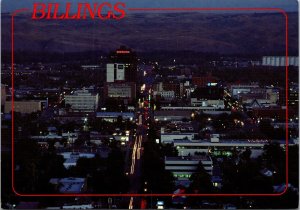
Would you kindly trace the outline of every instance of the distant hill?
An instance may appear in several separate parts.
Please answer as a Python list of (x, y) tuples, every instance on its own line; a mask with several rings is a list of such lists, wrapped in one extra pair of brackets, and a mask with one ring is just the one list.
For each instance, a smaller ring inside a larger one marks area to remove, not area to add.
[[(136, 51), (142, 52), (159, 51), (179, 51), (188, 50), (200, 52), (216, 52), (222, 54), (242, 53), (251, 54), (283, 54), (285, 50), (285, 20), (283, 15), (278, 13), (215, 14), (195, 13), (144, 13), (130, 14), (125, 18), (120, 21), (85, 20), (76, 21), (70, 20), (58, 21), (52, 20), (32, 21), (29, 14), (25, 15), (19, 15), (15, 20), (15, 50), (43, 52), (69, 52), (98, 51), (107, 52), (117, 48), (121, 45), (125, 45), (132, 48)], [(298, 50), (298, 13), (289, 13), (289, 53), (296, 54)], [(2, 50), (10, 51), (11, 47), (11, 17), (7, 14), (2, 14)]]

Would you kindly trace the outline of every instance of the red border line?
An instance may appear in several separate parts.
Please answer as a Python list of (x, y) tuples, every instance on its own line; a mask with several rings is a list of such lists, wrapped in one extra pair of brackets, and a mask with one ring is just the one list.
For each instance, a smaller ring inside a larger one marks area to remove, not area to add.
[[(255, 194), (256, 193), (248, 194), (244, 193), (214, 194), (176, 194), (176, 196), (215, 196), (233, 197), (236, 196), (280, 196), (286, 193), (288, 188), (288, 121), (288, 58), (288, 15), (283, 9), (277, 8), (128, 8), (128, 11), (145, 11), (143, 12), (152, 11), (274, 11), (279, 12), (283, 14), (285, 18), (285, 22), (286, 26), (285, 30), (285, 34), (286, 54), (285, 52), (286, 60), (285, 72), (286, 80), (285, 90), (286, 95), (285, 99), (286, 99), (286, 144), (285, 148), (286, 150), (286, 185), (284, 191), (280, 193), (275, 194), (271, 193), (265, 194), (261, 193)], [(23, 194), (19, 193), (15, 190), (14, 183), (14, 16), (21, 12), (28, 11), (28, 7), (14, 11), (11, 15), (12, 20), (11, 27), (11, 34), (12, 36), (11, 41), (11, 45), (12, 49), (11, 56), (12, 56), (11, 61), (12, 76), (11, 80), (12, 84), (12, 144), (12, 190), (17, 196), (32, 197), (38, 196), (39, 197), (82, 197), (86, 196), (93, 197), (135, 197), (158, 196), (172, 196), (175, 194), (110, 194)]]
[(284, 14), (286, 14), (286, 13), (283, 9), (279, 8), (240, 8), (215, 8), (211, 7), (213, 8), (128, 8), (128, 11), (275, 11), (280, 12)]
[(11, 98), (12, 104), (11, 103), (12, 109), (12, 190), (15, 194), (19, 196), (23, 196), (15, 190), (14, 183), (14, 16), (18, 13), (30, 10), (27, 8), (22, 8), (24, 9), (19, 9), (13, 12), (11, 16), (11, 21), (12, 19), (11, 26), (11, 66), (11, 71), (12, 79), (11, 77), (12, 87), (12, 94)]

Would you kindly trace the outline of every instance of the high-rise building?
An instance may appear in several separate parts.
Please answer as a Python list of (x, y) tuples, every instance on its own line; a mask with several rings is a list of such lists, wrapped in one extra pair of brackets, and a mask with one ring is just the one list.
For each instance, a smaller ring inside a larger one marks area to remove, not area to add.
[(108, 64), (107, 65), (107, 82), (123, 81), (126, 82), (136, 82), (137, 72), (137, 59), (136, 54), (130, 49), (125, 48), (127, 47), (120, 47), (120, 49), (118, 49), (110, 54), (109, 59), (110, 60)]
[(110, 63), (108, 64), (107, 65), (107, 76), (106, 74), (107, 79), (106, 81), (110, 83), (110, 82), (121, 81), (125, 81), (125, 65), (123, 64), (113, 63), (115, 64)]
[(112, 98), (125, 101), (132, 101), (136, 96), (137, 60), (136, 54), (132, 50), (125, 47), (121, 47), (109, 55), (109, 62), (106, 66), (106, 77), (105, 96), (108, 98)]

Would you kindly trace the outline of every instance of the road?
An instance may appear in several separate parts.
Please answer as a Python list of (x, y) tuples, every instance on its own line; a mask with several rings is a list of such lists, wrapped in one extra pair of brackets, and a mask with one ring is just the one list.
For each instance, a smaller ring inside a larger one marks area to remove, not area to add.
[[(145, 137), (145, 133), (143, 123), (143, 118), (141, 114), (140, 114), (138, 118), (139, 119), (137, 124), (138, 124), (136, 135), (134, 141), (133, 149), (132, 150), (131, 163), (129, 175), (130, 181), (130, 188), (129, 193), (132, 194), (138, 194), (141, 187), (141, 163), (142, 147), (142, 143)], [(131, 197), (130, 199), (128, 208), (131, 209), (136, 208), (140, 209), (140, 201), (139, 197)]]
[[(144, 94), (143, 99), (139, 99), (139, 104), (137, 110), (137, 114), (136, 118), (138, 119), (137, 124), (136, 135), (134, 140), (131, 158), (131, 162), (129, 175), (130, 181), (130, 187), (129, 194), (137, 194), (141, 193), (142, 182), (141, 178), (142, 172), (142, 163), (141, 159), (143, 152), (143, 144), (147, 139), (147, 128), (148, 130), (147, 121), (151, 114), (150, 100), (151, 100), (152, 91), (151, 89), (153, 81), (153, 75), (149, 74), (144, 77), (145, 85)], [(128, 209), (139, 209), (143, 206), (142, 204), (143, 202), (141, 197), (130, 197)], [(152, 67), (150, 70), (151, 71)]]

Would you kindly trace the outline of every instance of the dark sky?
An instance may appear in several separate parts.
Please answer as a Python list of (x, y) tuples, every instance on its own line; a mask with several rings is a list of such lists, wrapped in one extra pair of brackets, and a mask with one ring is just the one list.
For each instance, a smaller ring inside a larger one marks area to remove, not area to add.
[(2, 12), (10, 12), (17, 9), (24, 8), (32, 8), (33, 2), (49, 2), (53, 3), (55, 2), (64, 4), (66, 2), (87, 2), (94, 3), (98, 2), (100, 3), (105, 1), (113, 3), (114, 2), (125, 2), (128, 7), (258, 7), (279, 8), (283, 9), (287, 11), (298, 11), (298, 7), (297, 0), (83, 0), (67, 0), (69, 1), (63, 0), (1, 0), (1, 8)]

